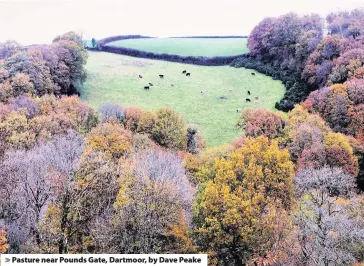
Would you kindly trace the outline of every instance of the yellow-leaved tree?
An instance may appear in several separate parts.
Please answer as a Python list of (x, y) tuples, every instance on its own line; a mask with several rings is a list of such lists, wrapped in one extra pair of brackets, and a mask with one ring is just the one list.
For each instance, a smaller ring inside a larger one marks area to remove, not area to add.
[(197, 243), (201, 250), (210, 254), (212, 261), (217, 261), (225, 266), (228, 260), (235, 265), (245, 265), (253, 255), (263, 253), (270, 248), (271, 243), (270, 239), (274, 230), (273, 221), (276, 215), (276, 209), (282, 207), (288, 210), (292, 204), (293, 192), (293, 165), (287, 150), (280, 150), (277, 141), (269, 141), (264, 135), (257, 138), (246, 138), (242, 147), (234, 152), (226, 159), (216, 159), (213, 169), (214, 176), (200, 188), (194, 208), (194, 235)]
[(6, 232), (5, 228), (2, 228), (0, 231), (0, 254), (4, 254), (7, 251), (8, 247), (6, 236)]

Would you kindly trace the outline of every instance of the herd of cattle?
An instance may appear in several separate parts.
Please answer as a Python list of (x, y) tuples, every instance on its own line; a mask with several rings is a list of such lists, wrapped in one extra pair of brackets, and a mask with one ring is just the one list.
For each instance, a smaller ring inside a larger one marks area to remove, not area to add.
[[(144, 86), (145, 91), (146, 90), (149, 90), (152, 85), (153, 87), (153, 84), (149, 82), (149, 86)], [(191, 76), (191, 74), (185, 70), (184, 71), (183, 69), (182, 74), (185, 74), (187, 76)], [(162, 79), (164, 79), (164, 75), (160, 74), (159, 73), (159, 78)], [(143, 78), (142, 75), (139, 74), (139, 78)], [(171, 87), (174, 87), (174, 84), (171, 84)]]
[[(149, 84), (148, 86), (144, 86), (145, 91), (146, 90), (149, 90), (153, 85), (153, 84), (149, 82), (148, 84)], [(191, 73), (190, 73), (183, 69), (182, 74), (185, 74), (187, 76), (191, 76)], [(255, 99), (255, 103), (258, 103), (259, 99), (259, 97), (255, 96), (254, 99)], [(164, 75), (160, 74), (159, 73), (159, 78), (162, 79), (164, 79)], [(226, 96), (222, 96), (218, 98), (221, 99), (227, 99), (227, 97)], [(250, 98), (246, 98), (246, 102), (251, 102), (251, 100)], [(204, 94), (208, 91), (204, 90), (200, 92), (202, 93), (200, 94)], [(242, 111), (241, 107), (240, 109), (239, 107), (237, 110), (238, 113)], [(229, 92), (232, 92), (233, 90), (232, 88), (228, 88)], [(141, 79), (143, 78), (142, 75), (139, 74), (139, 78)], [(250, 95), (251, 95), (251, 93), (248, 89), (247, 94)], [(251, 73), (252, 76), (255, 76), (255, 73)], [(174, 84), (171, 84), (171, 87), (174, 87)]]

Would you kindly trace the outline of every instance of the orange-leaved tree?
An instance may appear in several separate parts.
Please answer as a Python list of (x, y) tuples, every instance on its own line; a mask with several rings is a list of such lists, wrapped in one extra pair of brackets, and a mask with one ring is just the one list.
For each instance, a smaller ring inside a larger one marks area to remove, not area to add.
[(0, 230), (0, 254), (4, 254), (7, 251), (8, 247), (6, 236), (6, 232), (5, 227)]

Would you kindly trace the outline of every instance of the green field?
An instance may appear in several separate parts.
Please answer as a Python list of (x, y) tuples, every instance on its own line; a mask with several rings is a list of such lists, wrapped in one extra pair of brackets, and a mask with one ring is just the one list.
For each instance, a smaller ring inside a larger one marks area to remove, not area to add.
[[(102, 52), (89, 52), (89, 58), (86, 67), (88, 76), (81, 93), (81, 98), (88, 101), (92, 106), (97, 108), (101, 103), (108, 102), (117, 103), (126, 106), (136, 106), (146, 109), (155, 110), (162, 107), (171, 107), (184, 117), (186, 124), (196, 124), (209, 147), (231, 142), (234, 137), (241, 135), (241, 132), (234, 127), (239, 115), (236, 111), (239, 108), (265, 108), (273, 111), (275, 102), (282, 98), (285, 91), (284, 87), (280, 81), (273, 81), (271, 78), (258, 73), (254, 76), (251, 75), (252, 70), (241, 68), (234, 68), (227, 66), (211, 67), (199, 66), (137, 58)], [(245, 101), (249, 89), (251, 93), (251, 104)], [(191, 78), (181, 74), (183, 70), (188, 70), (191, 74)], [(154, 84), (148, 92), (143, 89), (150, 82)], [(259, 102), (254, 104), (254, 96), (259, 96)], [(227, 96), (226, 100), (219, 99), (220, 96)], [(164, 79), (159, 78), (158, 74), (164, 74)], [(138, 78), (139, 73), (144, 77), (142, 79)], [(201, 94), (202, 89), (207, 93)], [(229, 87), (234, 90), (229, 92)]]
[(117, 41), (108, 43), (108, 45), (112, 45), (157, 53), (163, 53), (187, 56), (229, 56), (247, 53), (248, 51), (246, 38), (148, 38), (146, 39), (130, 39)]

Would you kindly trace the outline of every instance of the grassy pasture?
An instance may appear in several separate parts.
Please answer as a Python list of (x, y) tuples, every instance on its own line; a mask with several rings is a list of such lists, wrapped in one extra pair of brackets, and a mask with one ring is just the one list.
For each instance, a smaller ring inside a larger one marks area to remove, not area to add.
[(148, 38), (146, 39), (130, 39), (117, 41), (108, 43), (107, 45), (112, 45), (116, 46), (136, 49), (149, 52), (173, 54), (184, 56), (229, 56), (247, 53), (248, 51), (246, 38)]
[[(90, 52), (88, 62), (86, 66), (88, 76), (81, 93), (81, 98), (88, 101), (96, 109), (101, 103), (108, 102), (117, 103), (126, 106), (136, 106), (145, 109), (155, 110), (162, 107), (169, 107), (177, 111), (184, 117), (186, 124), (196, 124), (209, 147), (231, 142), (233, 138), (242, 134), (234, 126), (238, 118), (237, 108), (262, 108), (273, 110), (275, 102), (283, 97), (285, 89), (280, 81), (275, 81), (268, 77), (256, 72), (255, 76), (251, 75), (252, 70), (241, 68), (232, 68), (228, 66), (211, 67), (199, 66), (137, 58), (102, 52)], [(143, 89), (150, 81), (154, 85), (148, 92)], [(191, 78), (181, 74), (184, 69), (191, 73)], [(254, 96), (259, 96), (259, 103), (254, 103)], [(159, 74), (164, 74), (164, 79), (159, 79)], [(247, 95), (247, 90), (251, 90), (251, 97)], [(253, 102), (245, 102), (248, 96)], [(228, 98), (223, 100), (219, 99), (222, 95)], [(138, 74), (143, 75), (142, 79), (138, 78)], [(207, 92), (201, 95), (201, 91)], [(230, 93), (229, 88), (233, 89)]]

